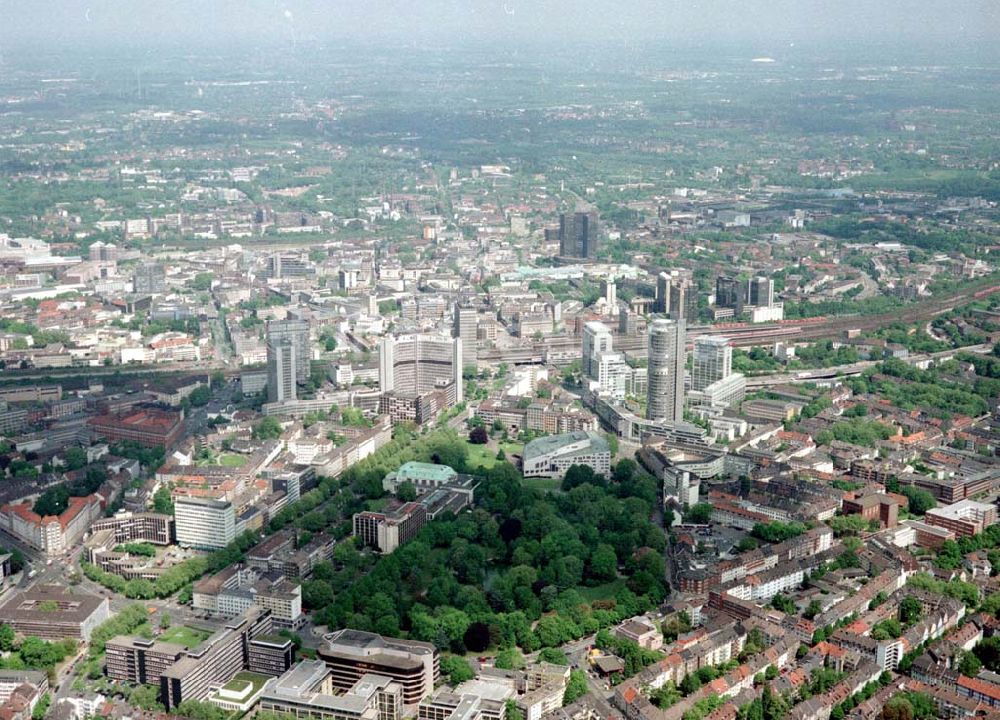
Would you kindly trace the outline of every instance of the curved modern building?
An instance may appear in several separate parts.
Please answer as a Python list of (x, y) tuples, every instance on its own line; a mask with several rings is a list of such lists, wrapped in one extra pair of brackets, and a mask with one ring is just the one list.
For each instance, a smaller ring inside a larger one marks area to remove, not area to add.
[(433, 692), (434, 687), (440, 676), (440, 661), (437, 649), (430, 643), (391, 638), (360, 630), (344, 629), (326, 635), (317, 651), (318, 658), (324, 662), (331, 671), (333, 688), (346, 692), (367, 674), (373, 674), (389, 678), (401, 686), (405, 705), (414, 705)]
[(394, 393), (398, 395), (417, 396), (442, 389), (446, 394), (449, 404), (453, 405), (463, 400), (462, 366), (463, 368), (462, 339), (436, 335), (413, 334), (395, 337), (384, 337), (380, 346), (379, 369), (380, 387), (381, 393)]
[(648, 339), (647, 419), (664, 421), (677, 422), (683, 419), (685, 353), (685, 321), (658, 319), (650, 325)]

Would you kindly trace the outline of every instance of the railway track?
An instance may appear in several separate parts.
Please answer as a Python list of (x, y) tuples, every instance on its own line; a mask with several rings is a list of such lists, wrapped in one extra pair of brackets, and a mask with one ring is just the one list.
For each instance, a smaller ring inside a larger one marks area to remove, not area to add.
[(962, 305), (1000, 292), (1000, 285), (990, 285), (986, 283), (977, 283), (947, 296), (907, 305), (895, 311), (873, 315), (848, 315), (816, 318), (761, 325), (742, 324), (738, 326), (716, 327), (702, 332), (723, 335), (731, 338), (736, 346), (745, 347), (789, 340), (794, 342), (830, 338), (849, 330), (875, 330), (900, 321), (911, 323), (930, 320)]

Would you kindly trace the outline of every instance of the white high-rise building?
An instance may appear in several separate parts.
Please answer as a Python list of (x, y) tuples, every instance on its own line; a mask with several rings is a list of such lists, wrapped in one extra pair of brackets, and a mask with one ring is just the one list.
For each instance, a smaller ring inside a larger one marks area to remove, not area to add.
[(670, 290), (672, 282), (672, 275), (662, 270), (657, 276), (654, 310), (655, 312), (664, 313), (669, 312), (670, 298)]
[(292, 344), (296, 358), (295, 363), (295, 374), (296, 382), (300, 385), (304, 385), (309, 381), (310, 371), (310, 325), (308, 320), (302, 319), (290, 318), (283, 320), (272, 320), (267, 323), (267, 338), (269, 343), (273, 341), (287, 341)]
[(608, 308), (613, 310), (617, 304), (616, 279), (612, 276), (602, 281), (602, 293), (606, 304)]
[(267, 391), (268, 401), (272, 403), (295, 400), (297, 396), (297, 365), (298, 359), (295, 345), (288, 339), (269, 339), (267, 346), (267, 366), (268, 374)]
[(462, 401), (464, 396), (462, 375), (463, 361), (463, 339), (437, 335), (424, 335), (414, 334), (396, 337), (386, 336), (380, 344), (379, 371), (380, 389), (382, 393), (396, 393), (402, 395), (417, 396), (437, 390), (443, 390), (447, 393), (449, 404), (456, 404)]
[(585, 376), (597, 380), (599, 373), (599, 360), (601, 353), (612, 352), (612, 337), (610, 329), (601, 322), (591, 321), (584, 326), (582, 345), (582, 369)]
[(649, 328), (648, 350), (647, 419), (679, 423), (683, 418), (685, 351), (685, 326), (683, 320), (678, 321), (661, 319), (653, 322)]
[(729, 376), (732, 372), (732, 347), (729, 339), (721, 336), (702, 336), (695, 340), (694, 345), (692, 371), (692, 390), (699, 391), (712, 384)]
[(175, 530), (178, 544), (184, 547), (208, 550), (221, 549), (233, 542), (236, 536), (236, 524), (235, 511), (231, 502), (205, 498), (177, 497), (174, 504)]
[(601, 390), (601, 394), (608, 395), (621, 401), (625, 398), (628, 381), (631, 370), (620, 352), (604, 352), (599, 355), (598, 362), (598, 375), (597, 380)]

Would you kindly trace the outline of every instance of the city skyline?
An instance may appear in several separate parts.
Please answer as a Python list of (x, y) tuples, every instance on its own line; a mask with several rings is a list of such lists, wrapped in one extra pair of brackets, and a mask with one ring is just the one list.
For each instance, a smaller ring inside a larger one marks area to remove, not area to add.
[(1000, 186), (995, 2), (745, 1), (599, 3), (594, 0), (329, 0), (0, 1), (0, 652), (0, 717), (16, 720), (158, 717), (213, 720), (276, 716), (406, 720), (990, 720), (1000, 703)]

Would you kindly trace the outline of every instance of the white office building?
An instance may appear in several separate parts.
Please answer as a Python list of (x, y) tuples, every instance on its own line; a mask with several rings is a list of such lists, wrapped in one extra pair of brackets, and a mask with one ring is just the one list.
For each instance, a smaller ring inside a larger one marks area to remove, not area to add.
[(686, 395), (686, 403), (691, 406), (728, 407), (738, 408), (746, 396), (746, 377), (739, 373), (733, 373), (727, 377), (719, 380), (699, 390), (693, 390)]
[(558, 435), (544, 436), (528, 443), (523, 450), (523, 477), (563, 477), (572, 465), (587, 465), (599, 474), (609, 474), (611, 454), (609, 446), (604, 437), (595, 432), (579, 431)]
[(591, 321), (584, 326), (582, 345), (582, 368), (584, 376), (597, 380), (599, 373), (599, 364), (601, 353), (612, 352), (612, 337), (610, 329), (601, 322)]
[(235, 510), (231, 502), (225, 501), (193, 497), (177, 497), (174, 504), (175, 530), (178, 544), (185, 547), (208, 550), (223, 549), (236, 538), (236, 523)]
[(622, 354), (615, 352), (604, 352), (599, 355), (597, 379), (600, 389), (600, 393), (620, 400), (624, 400), (631, 371)]
[(298, 359), (295, 345), (287, 339), (272, 338), (267, 341), (267, 390), (268, 402), (273, 403), (291, 401), (297, 399), (297, 363)]
[(696, 391), (701, 390), (718, 381), (729, 377), (732, 373), (732, 347), (728, 338), (717, 336), (704, 336), (696, 339), (694, 343), (692, 370), (692, 381), (691, 388)]
[(463, 400), (463, 339), (443, 336), (414, 334), (395, 337), (384, 337), (380, 345), (379, 368), (380, 392), (416, 396), (438, 390), (446, 391), (449, 404), (457, 404)]

